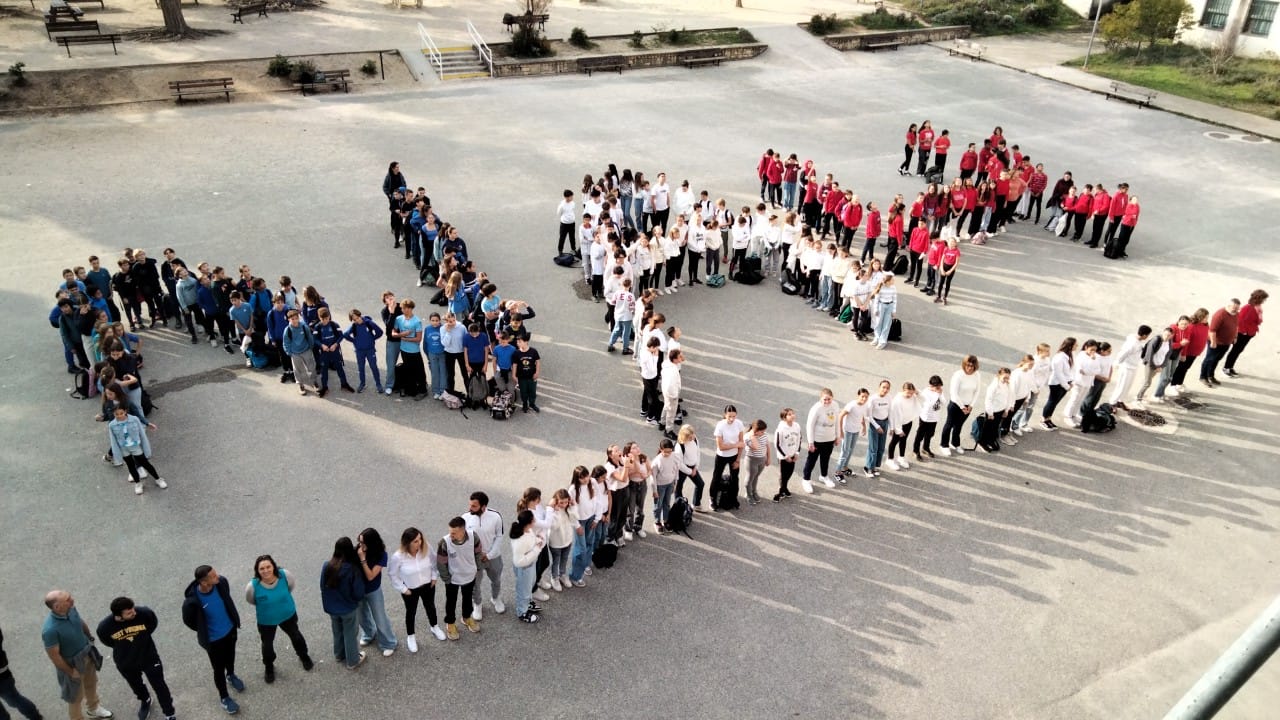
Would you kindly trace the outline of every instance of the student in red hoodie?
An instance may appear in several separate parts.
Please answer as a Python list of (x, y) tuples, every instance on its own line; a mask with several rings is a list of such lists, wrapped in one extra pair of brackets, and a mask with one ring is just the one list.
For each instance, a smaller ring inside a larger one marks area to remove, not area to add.
[(761, 201), (767, 201), (768, 181), (767, 172), (775, 157), (775, 151), (770, 147), (761, 157), (757, 165), (757, 175), (760, 182), (760, 197)]
[(909, 213), (909, 223), (907, 229), (908, 233), (914, 231), (915, 227), (921, 223), (924, 213), (925, 192), (922, 191), (918, 193), (916, 198), (912, 204)]
[(845, 197), (840, 190), (839, 183), (832, 180), (832, 176), (828, 173), (827, 178), (826, 192), (822, 197), (821, 238), (825, 240), (834, 223), (837, 206)]
[(905, 176), (910, 176), (910, 166), (914, 150), (918, 139), (917, 132), (918, 124), (912, 123), (906, 132), (904, 150), (904, 160), (898, 169), (899, 174)]
[(863, 208), (857, 195), (849, 192), (843, 215), (841, 219), (844, 229), (841, 241), (841, 245), (847, 250), (851, 248), (852, 241), (860, 226), (863, 215)]
[[(955, 232), (957, 236), (964, 234), (967, 240), (968, 234), (965, 234), (965, 221), (973, 215), (977, 206), (978, 191), (973, 182), (972, 178), (965, 178), (964, 183), (963, 190), (961, 194), (962, 206), (959, 212)], [(953, 192), (953, 201), (957, 193)]]
[(935, 133), (931, 125), (931, 121), (925, 120), (921, 124), (920, 130), (918, 136), (917, 167), (917, 175), (924, 175), (927, 167), (935, 136)]
[(782, 184), (784, 169), (780, 154), (775, 154), (766, 169), (766, 178), (768, 185), (768, 200), (771, 204), (772, 208), (776, 208), (780, 207), (782, 200)]
[(899, 250), (903, 247), (904, 225), (901, 205), (893, 204), (890, 209), (889, 214), (888, 230), (887, 253), (883, 265), (887, 272), (891, 272)]
[(1108, 211), (1109, 223), (1104, 238), (1104, 243), (1110, 243), (1116, 235), (1121, 223), (1125, 208), (1127, 207), (1129, 187), (1127, 183), (1118, 183), (1117, 191), (1111, 198), (1111, 205)]
[(963, 180), (968, 180), (974, 175), (979, 163), (979, 157), (977, 152), (975, 143), (969, 143), (967, 148), (960, 161), (960, 178)]
[(1239, 376), (1234, 367), (1237, 359), (1258, 332), (1262, 321), (1262, 305), (1269, 296), (1265, 290), (1257, 289), (1251, 293), (1246, 304), (1242, 307), (1238, 315), (1236, 339), (1224, 361), (1224, 374), (1233, 378)]
[(1093, 188), (1092, 184), (1086, 184), (1083, 192), (1077, 196), (1073, 209), (1073, 218), (1074, 230), (1071, 240), (1078, 243), (1082, 237), (1085, 226), (1092, 212), (1092, 202)]
[(1111, 207), (1111, 197), (1100, 182), (1095, 187), (1091, 205), (1092, 219), (1093, 219), (1091, 239), (1085, 246), (1092, 248), (1097, 248), (1101, 242)]
[(874, 258), (874, 251), (882, 230), (881, 213), (874, 202), (868, 202), (866, 207), (867, 211), (866, 220), (866, 236), (863, 249), (860, 258), (860, 262), (865, 263)]
[(928, 248), (926, 258), (927, 272), (926, 285), (923, 291), (927, 296), (933, 296), (940, 280), (940, 267), (942, 254), (946, 248), (946, 242), (939, 237), (934, 237)]
[(806, 161), (806, 167), (805, 171), (807, 179), (804, 185), (803, 200), (803, 210), (804, 224), (811, 228), (816, 227), (821, 213), (821, 202), (820, 197), (821, 187), (818, 183), (816, 173), (812, 165), (812, 161)]
[(934, 144), (935, 165), (937, 166), (940, 173), (945, 172), (945, 169), (951, 141), (948, 129), (943, 129)]
[(993, 130), (993, 132), (989, 139), (990, 144), (993, 149), (997, 147), (1005, 141), (1002, 127), (996, 126)]
[(976, 235), (979, 231), (986, 232), (988, 226), (990, 209), (994, 201), (994, 188), (991, 182), (982, 182), (977, 185), (974, 197), (974, 206), (966, 235), (970, 238)]
[(977, 175), (975, 181), (975, 185), (980, 186), (988, 177), (988, 166), (994, 149), (990, 140), (984, 140), (982, 149), (977, 153), (977, 165), (976, 163)]
[(800, 167), (797, 155), (793, 152), (784, 163), (782, 180), (783, 184), (783, 203), (785, 210), (799, 210), (799, 204), (797, 196), (797, 185)]
[(1184, 386), (1185, 377), (1197, 358), (1204, 352), (1208, 344), (1209, 334), (1208, 321), (1211, 313), (1205, 308), (1198, 308), (1192, 316), (1190, 325), (1186, 328), (1186, 337), (1187, 343), (1183, 346), (1179, 361), (1172, 374), (1167, 392), (1176, 396), (1187, 391)]
[(919, 287), (924, 264), (923, 258), (929, 247), (930, 231), (922, 226), (918, 226), (912, 230), (909, 240), (910, 266), (906, 281), (914, 287)]
[(1129, 197), (1129, 199), (1122, 217), (1120, 231), (1115, 245), (1113, 259), (1119, 259), (1128, 258), (1126, 250), (1139, 217), (1140, 209), (1137, 196)]

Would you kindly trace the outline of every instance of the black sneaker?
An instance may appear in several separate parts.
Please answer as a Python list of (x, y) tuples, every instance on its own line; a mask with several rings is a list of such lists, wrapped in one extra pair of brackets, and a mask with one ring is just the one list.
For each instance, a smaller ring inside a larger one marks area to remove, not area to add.
[(772, 499), (773, 503), (780, 503), (783, 497), (780, 492), (779, 494), (775, 494)]
[(863, 472), (864, 476), (868, 478), (875, 478), (875, 473), (869, 468), (864, 466)]
[(788, 498), (792, 496), (792, 493), (788, 490), (782, 490), (780, 494), (785, 498)]
[(535, 404), (531, 404), (530, 407), (535, 413), (540, 413), (540, 408)]
[(519, 616), (519, 621), (529, 624), (537, 623), (540, 619), (539, 615), (531, 609), (523, 615)]
[(1240, 373), (1236, 372), (1234, 368), (1226, 368), (1221, 372), (1228, 377), (1239, 377)]
[(267, 665), (265, 669), (264, 677), (264, 681), (269, 684), (274, 683), (275, 679), (275, 673), (273, 665)]

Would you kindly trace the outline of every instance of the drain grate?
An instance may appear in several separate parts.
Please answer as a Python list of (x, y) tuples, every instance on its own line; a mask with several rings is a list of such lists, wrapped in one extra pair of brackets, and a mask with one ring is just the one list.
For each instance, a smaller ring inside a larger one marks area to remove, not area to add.
[(1233, 133), (1216, 130), (1203, 132), (1203, 135), (1207, 138), (1222, 141), (1234, 141), (1252, 144), (1266, 144), (1272, 142), (1267, 138), (1247, 133)]

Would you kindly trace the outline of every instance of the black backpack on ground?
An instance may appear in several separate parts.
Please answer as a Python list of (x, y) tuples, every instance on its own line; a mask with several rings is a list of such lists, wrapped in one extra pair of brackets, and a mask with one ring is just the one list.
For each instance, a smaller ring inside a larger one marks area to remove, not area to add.
[(1116, 421), (1112, 406), (1104, 402), (1093, 409), (1082, 412), (1081, 429), (1082, 433), (1103, 433), (1113, 431), (1116, 427)]
[(720, 510), (734, 510), (740, 508), (737, 483), (733, 482), (728, 474), (712, 480), (710, 491), (713, 508)]
[(898, 255), (893, 264), (892, 272), (893, 272), (895, 276), (905, 278), (909, 271), (909, 258), (905, 255)]
[(900, 319), (894, 318), (891, 322), (888, 339), (889, 341), (898, 342), (902, 341), (902, 325)]
[(618, 546), (610, 542), (606, 542), (598, 547), (592, 554), (592, 562), (597, 568), (604, 569), (612, 567), (617, 560), (618, 552)]
[(562, 253), (553, 257), (553, 262), (558, 265), (564, 267), (573, 267), (577, 259), (576, 255), (572, 253)]
[(799, 293), (799, 286), (797, 280), (795, 271), (788, 267), (782, 274), (781, 287), (782, 292), (787, 295), (795, 295)]
[(690, 537), (687, 531), (693, 520), (693, 510), (691, 504), (683, 497), (681, 496), (676, 498), (669, 510), (668, 515), (667, 522), (665, 526), (668, 531), (678, 533), (684, 533), (686, 537)]
[(467, 383), (467, 400), (469, 408), (479, 409), (485, 406), (485, 401), (488, 395), (488, 383), (482, 373), (475, 373), (469, 379)]
[(88, 370), (79, 367), (74, 375), (74, 386), (70, 393), (70, 397), (77, 399), (87, 399), (91, 397), (91, 385), (92, 381), (91, 374)]

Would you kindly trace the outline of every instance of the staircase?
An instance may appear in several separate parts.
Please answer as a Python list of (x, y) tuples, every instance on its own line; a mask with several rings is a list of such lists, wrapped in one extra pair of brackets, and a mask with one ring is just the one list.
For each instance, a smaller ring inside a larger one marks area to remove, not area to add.
[[(471, 78), (490, 77), (489, 67), (473, 46), (459, 46), (439, 48), (439, 72), (442, 80), (466, 79)], [(430, 60), (430, 53), (425, 49), (424, 52)]]

